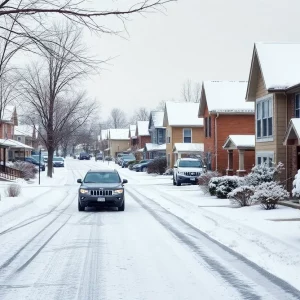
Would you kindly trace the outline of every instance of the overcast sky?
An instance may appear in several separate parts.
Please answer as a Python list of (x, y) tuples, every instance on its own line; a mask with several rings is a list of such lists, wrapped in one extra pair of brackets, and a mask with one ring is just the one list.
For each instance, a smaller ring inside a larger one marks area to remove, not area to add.
[(204, 80), (248, 80), (249, 71), (254, 42), (261, 41), (290, 42), (300, 42), (300, 28), (299, 24), (300, 6), (300, 0), (180, 0), (167, 6), (166, 14), (149, 14), (144, 17), (137, 15), (127, 23), (127, 29), (130, 35), (127, 40), (115, 36), (91, 37), (87, 37), (98, 57), (102, 59), (115, 56), (100, 74), (88, 82), (87, 87), (90, 95), (97, 98), (101, 104), (103, 115), (108, 114), (112, 108), (118, 107), (130, 114), (138, 107), (143, 106), (150, 108), (155, 108), (160, 100), (179, 99), (183, 82), (188, 78), (195, 82), (200, 82)]

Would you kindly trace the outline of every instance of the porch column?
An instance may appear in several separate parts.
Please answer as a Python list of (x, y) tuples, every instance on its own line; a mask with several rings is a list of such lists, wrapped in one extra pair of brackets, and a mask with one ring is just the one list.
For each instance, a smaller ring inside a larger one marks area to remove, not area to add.
[(239, 152), (239, 170), (237, 170), (237, 175), (240, 176), (244, 176), (246, 172), (244, 165), (244, 158), (245, 150), (238, 149), (240, 150), (238, 150)]
[(226, 171), (226, 175), (230, 175), (229, 176), (233, 175), (233, 150), (227, 150), (228, 154), (228, 166)]
[(3, 148), (4, 152), (3, 159), (4, 171), (6, 167), (6, 148)]

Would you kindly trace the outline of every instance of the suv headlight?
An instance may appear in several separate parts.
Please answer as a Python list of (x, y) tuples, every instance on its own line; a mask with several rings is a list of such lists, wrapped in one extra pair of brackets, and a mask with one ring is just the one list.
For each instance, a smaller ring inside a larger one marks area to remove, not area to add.
[(79, 190), (81, 194), (88, 194), (89, 192), (89, 191), (85, 189), (81, 189)]
[(122, 194), (124, 190), (122, 189), (117, 189), (119, 190), (115, 190), (114, 189), (113, 194)]

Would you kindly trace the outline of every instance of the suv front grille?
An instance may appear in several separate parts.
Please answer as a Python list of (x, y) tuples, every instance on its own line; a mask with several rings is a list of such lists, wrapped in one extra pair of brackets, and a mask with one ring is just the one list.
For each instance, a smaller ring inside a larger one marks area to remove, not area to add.
[(107, 196), (112, 195), (113, 191), (111, 190), (90, 190), (90, 195), (93, 196)]
[(184, 172), (184, 175), (189, 176), (199, 176), (202, 174), (199, 172)]

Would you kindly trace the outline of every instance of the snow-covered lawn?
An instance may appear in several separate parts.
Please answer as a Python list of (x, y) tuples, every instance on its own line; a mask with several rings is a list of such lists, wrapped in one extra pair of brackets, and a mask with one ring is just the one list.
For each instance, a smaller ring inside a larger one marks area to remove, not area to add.
[[(279, 205), (276, 210), (264, 210), (258, 205), (247, 207), (239, 208), (232, 206), (229, 200), (212, 197), (208, 194), (204, 194), (199, 186), (184, 186), (178, 187), (172, 185), (172, 181), (170, 176), (156, 176), (144, 173), (136, 173), (129, 170), (119, 170), (124, 177), (132, 177), (132, 182), (131, 187), (138, 192), (141, 197), (144, 195), (159, 204), (163, 207), (205, 233), (214, 239), (229, 247), (275, 275), (289, 282), (299, 289), (300, 287), (300, 276), (299, 272), (300, 264), (300, 210)], [(150, 182), (152, 186), (146, 188)]]
[[(0, 193), (1, 197), (0, 206), (0, 216), (4, 215), (10, 211), (20, 208), (41, 198), (40, 196), (45, 195), (54, 187), (62, 186), (67, 183), (67, 178), (68, 170), (65, 168), (55, 168), (53, 178), (49, 178), (46, 171), (41, 172), (41, 179), (39, 185), (38, 173), (35, 179), (28, 181), (22, 180), (24, 179), (19, 179), (13, 182), (5, 181), (0, 181)], [(17, 197), (8, 197), (6, 194), (6, 187), (11, 184), (19, 184), (21, 187), (21, 194)]]

